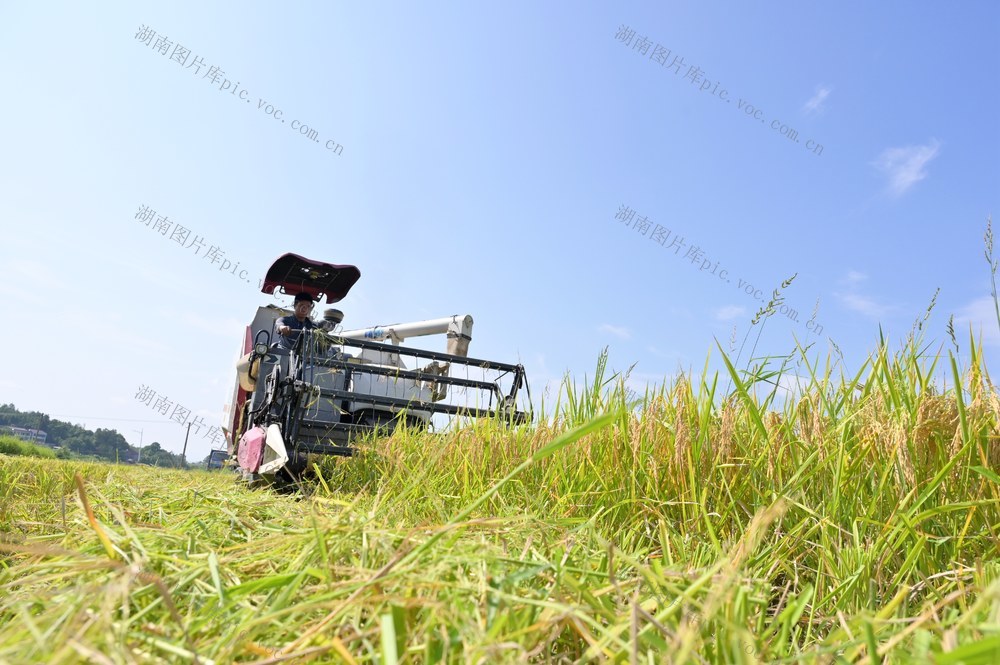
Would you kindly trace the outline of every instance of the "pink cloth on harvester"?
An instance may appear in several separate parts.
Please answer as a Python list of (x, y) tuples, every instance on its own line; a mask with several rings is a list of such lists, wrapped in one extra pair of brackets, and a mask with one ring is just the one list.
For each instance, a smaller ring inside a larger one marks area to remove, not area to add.
[(264, 428), (258, 426), (253, 428), (245, 433), (240, 439), (238, 451), (238, 460), (240, 467), (249, 472), (253, 473), (257, 472), (262, 462), (266, 433)]

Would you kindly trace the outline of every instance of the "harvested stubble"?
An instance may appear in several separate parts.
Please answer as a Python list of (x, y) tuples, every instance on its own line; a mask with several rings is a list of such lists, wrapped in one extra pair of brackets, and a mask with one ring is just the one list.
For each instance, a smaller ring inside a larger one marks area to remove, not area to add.
[[(684, 379), (647, 396), (642, 411), (625, 406), (625, 386), (603, 379), (603, 358), (592, 387), (577, 395), (569, 382), (547, 425), (507, 432), (489, 423), (442, 436), (401, 431), (390, 439), (365, 444), (356, 458), (323, 460), (311, 493), (292, 496), (242, 489), (230, 475), (0, 457), (0, 659), (15, 662), (481, 662), (834, 662), (993, 663), (1000, 654), (1000, 592), (997, 531), (1000, 513), (997, 441), (1000, 401), (982, 366), (966, 370), (962, 390), (936, 391), (913, 343), (892, 357), (882, 347), (855, 376), (837, 381), (804, 359), (810, 373), (803, 393), (780, 404), (764, 384), (749, 385), (733, 370), (734, 392), (716, 400), (715, 384)], [(964, 374), (952, 360), (956, 382)]]

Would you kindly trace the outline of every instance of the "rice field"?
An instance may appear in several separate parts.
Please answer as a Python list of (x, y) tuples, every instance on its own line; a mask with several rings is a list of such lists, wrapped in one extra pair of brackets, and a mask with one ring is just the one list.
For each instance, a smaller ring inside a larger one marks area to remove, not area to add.
[(929, 354), (914, 338), (895, 351), (881, 343), (863, 366), (849, 369), (796, 350), (801, 389), (792, 396), (776, 387), (790, 365), (739, 372), (703, 379), (685, 375), (630, 404), (620, 376), (606, 376), (603, 357), (591, 383), (579, 392), (568, 381), (540, 424), (508, 431), (490, 422), (442, 435), (399, 431), (390, 439), (364, 442), (355, 458), (319, 460), (309, 483), (298, 494), (245, 489), (227, 472), (208, 473), (0, 456), (0, 663), (578, 663), (1000, 663), (1000, 399), (974, 343), (968, 368), (947, 354)]
[(55, 452), (50, 448), (19, 439), (19, 438), (9, 435), (0, 434), (0, 454), (13, 456), (18, 455), (35, 457), (56, 458)]

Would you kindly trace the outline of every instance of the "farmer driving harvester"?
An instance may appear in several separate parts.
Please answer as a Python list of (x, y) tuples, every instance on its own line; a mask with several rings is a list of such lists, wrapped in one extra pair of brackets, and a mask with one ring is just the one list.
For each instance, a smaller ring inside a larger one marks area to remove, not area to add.
[(299, 292), (294, 299), (294, 314), (281, 317), (275, 321), (276, 336), (278, 345), (287, 349), (293, 349), (298, 339), (301, 329), (311, 330), (317, 327), (310, 318), (314, 304), (311, 294), (304, 292)]
[(313, 296), (307, 292), (300, 292), (295, 296), (293, 307), (294, 314), (281, 317), (275, 321), (275, 345), (290, 350), (295, 348), (301, 330), (321, 329), (326, 332), (333, 332), (344, 318), (343, 312), (337, 309), (326, 309), (322, 321), (314, 322), (310, 317), (313, 307)]

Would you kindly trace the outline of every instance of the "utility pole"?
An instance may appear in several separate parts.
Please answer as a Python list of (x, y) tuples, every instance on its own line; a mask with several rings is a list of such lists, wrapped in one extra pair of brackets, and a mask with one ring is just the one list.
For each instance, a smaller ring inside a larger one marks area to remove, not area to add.
[(188, 422), (187, 427), (182, 454), (182, 460), (186, 465), (186, 450), (188, 442), (188, 439), (192, 422)]
[(134, 430), (132, 431), (140, 433), (140, 442), (138, 454), (136, 464), (137, 462), (137, 464), (141, 462), (142, 440), (143, 434), (143, 430), (141, 429), (139, 430)]

